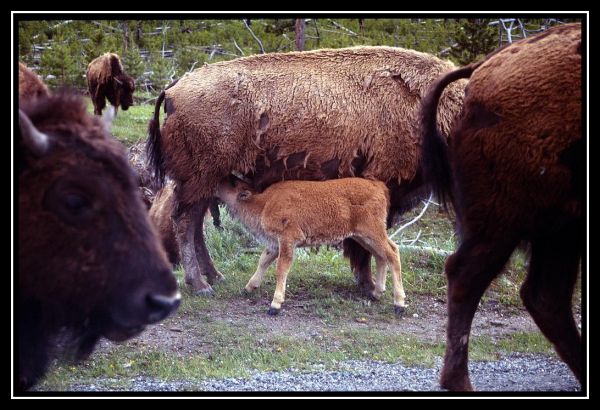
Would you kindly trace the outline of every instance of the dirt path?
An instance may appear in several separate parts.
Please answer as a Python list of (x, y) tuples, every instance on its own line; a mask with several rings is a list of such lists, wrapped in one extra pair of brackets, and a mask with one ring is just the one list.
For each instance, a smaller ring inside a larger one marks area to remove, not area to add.
[[(308, 340), (329, 329), (340, 327), (347, 329), (362, 329), (366, 327), (382, 333), (413, 336), (419, 340), (430, 343), (444, 342), (447, 316), (445, 303), (432, 297), (416, 296), (412, 303), (417, 308), (409, 309), (412, 313), (399, 320), (384, 322), (350, 316), (344, 320), (337, 321), (333, 325), (324, 321), (317, 316), (307, 312), (300, 306), (292, 303), (284, 307), (282, 313), (276, 317), (267, 316), (265, 307), (247, 299), (232, 299), (228, 301), (226, 310), (215, 307), (202, 312), (216, 322), (225, 322), (234, 326), (245, 326), (263, 333), (266, 339), (274, 335), (286, 335), (299, 340)], [(149, 327), (145, 332), (130, 343), (176, 352), (197, 352), (206, 349), (206, 343), (202, 339), (203, 328), (196, 318), (191, 318), (185, 315), (177, 315), (156, 326)], [(491, 302), (480, 306), (475, 316), (471, 336), (489, 336), (494, 340), (518, 332), (535, 332), (539, 330), (525, 309), (501, 307)], [(576, 319), (579, 325), (581, 319), (580, 314), (576, 312)], [(109, 347), (110, 343), (104, 343), (104, 348)]]

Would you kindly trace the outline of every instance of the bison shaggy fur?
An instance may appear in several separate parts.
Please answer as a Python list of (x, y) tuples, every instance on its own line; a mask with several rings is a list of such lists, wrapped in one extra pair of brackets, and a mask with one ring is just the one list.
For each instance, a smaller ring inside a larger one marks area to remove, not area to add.
[[(484, 60), (441, 77), (433, 86), (423, 105), (423, 153), (426, 175), (439, 197), (451, 200), (455, 210), (461, 238), (459, 249), (447, 259), (445, 269), (448, 281), (448, 320), (446, 354), (441, 377), (441, 386), (451, 390), (472, 390), (468, 370), (468, 345), (472, 320), (482, 295), (521, 241), (530, 244), (530, 258), (528, 272), (520, 293), (525, 306), (542, 332), (553, 344), (557, 352), (581, 382), (583, 365), (582, 344), (572, 313), (572, 298), (584, 244), (584, 184), (585, 143), (582, 137), (582, 81), (581, 24), (569, 24), (550, 29), (534, 37), (515, 42)], [(445, 86), (456, 79), (470, 76), (462, 112), (447, 141), (436, 130), (435, 113), (438, 99)]]

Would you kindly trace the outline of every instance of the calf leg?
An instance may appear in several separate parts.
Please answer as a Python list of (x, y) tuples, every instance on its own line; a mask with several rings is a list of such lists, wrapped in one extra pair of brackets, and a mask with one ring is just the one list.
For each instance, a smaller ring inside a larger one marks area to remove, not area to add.
[(468, 346), (472, 320), (481, 297), (491, 282), (500, 272), (516, 245), (516, 241), (495, 242), (481, 238), (471, 238), (463, 242), (455, 253), (449, 257), (446, 263), (446, 273), (448, 281), (448, 319), (446, 352), (440, 382), (442, 387), (450, 390), (461, 391), (469, 391), (473, 389), (469, 379), (468, 368)]
[(195, 241), (194, 238), (197, 228), (194, 221), (200, 218), (198, 205), (194, 204), (184, 212), (175, 211), (173, 217), (175, 225), (175, 235), (181, 254), (181, 261), (185, 271), (185, 282), (192, 287), (195, 294), (210, 294), (214, 293), (212, 288), (203, 275), (196, 257), (196, 250), (194, 246)]
[(256, 271), (245, 286), (245, 290), (248, 292), (251, 292), (260, 286), (262, 282), (265, 273), (268, 268), (273, 262), (277, 257), (278, 253), (278, 249), (271, 249), (265, 248), (260, 257), (258, 266)]
[(194, 225), (194, 233), (193, 237), (194, 241), (195, 256), (196, 256), (200, 274), (206, 275), (209, 284), (213, 284), (218, 281), (224, 279), (223, 275), (215, 269), (205, 244), (203, 224), (204, 217), (211, 201), (210, 199), (203, 199), (197, 205), (198, 209), (196, 212), (197, 217), (196, 217), (191, 221)]
[(277, 281), (275, 293), (268, 313), (270, 315), (277, 315), (285, 298), (285, 292), (287, 276), (293, 261), (294, 251), (294, 245), (290, 242), (283, 240), (279, 240), (279, 254), (277, 262)]
[(386, 256), (387, 262), (390, 267), (392, 272), (393, 288), (394, 310), (397, 315), (401, 316), (405, 310), (405, 293), (403, 288), (401, 264), (398, 246), (394, 242), (387, 238)]
[(578, 270), (581, 253), (578, 246), (568, 241), (559, 241), (555, 238), (575, 238), (580, 232), (568, 232), (534, 240), (532, 244), (530, 265), (528, 275), (521, 289), (521, 296), (525, 306), (542, 332), (553, 344), (559, 356), (570, 368), (581, 383), (583, 362), (581, 337), (577, 329), (572, 312), (572, 297)]

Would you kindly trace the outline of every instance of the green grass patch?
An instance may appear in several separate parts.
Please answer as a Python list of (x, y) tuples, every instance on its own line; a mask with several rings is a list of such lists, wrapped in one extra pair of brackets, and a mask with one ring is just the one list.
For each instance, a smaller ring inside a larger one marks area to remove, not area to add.
[[(125, 145), (129, 146), (139, 141), (145, 141), (147, 137), (148, 122), (154, 116), (154, 105), (148, 104), (139, 105), (137, 104), (132, 106), (125, 112), (120, 107), (113, 122), (111, 130), (111, 134)], [(93, 115), (94, 110), (93, 105), (90, 99), (86, 97), (88, 111)]]
[[(317, 335), (294, 336), (284, 335), (275, 335), (249, 327), (208, 321), (201, 324), (202, 335), (208, 348), (201, 352), (175, 353), (126, 344), (118, 346), (107, 353), (96, 354), (89, 360), (77, 366), (61, 365), (54, 368), (40, 386), (40, 390), (68, 390), (70, 385), (81, 383), (109, 383), (111, 389), (126, 389), (133, 377), (140, 376), (166, 381), (186, 381), (191, 383), (210, 378), (247, 377), (254, 371), (283, 371), (293, 369), (301, 371), (333, 370), (339, 369), (341, 360), (374, 360), (392, 363), (400, 362), (406, 366), (433, 367), (437, 358), (443, 357), (445, 347), (444, 343), (427, 343), (409, 335), (377, 332), (369, 328), (360, 329), (340, 327), (324, 329)], [(472, 338), (469, 353), (471, 360), (498, 360), (501, 354), (520, 352), (552, 355), (553, 351), (548, 342), (538, 333), (516, 333), (494, 341), (488, 336)]]

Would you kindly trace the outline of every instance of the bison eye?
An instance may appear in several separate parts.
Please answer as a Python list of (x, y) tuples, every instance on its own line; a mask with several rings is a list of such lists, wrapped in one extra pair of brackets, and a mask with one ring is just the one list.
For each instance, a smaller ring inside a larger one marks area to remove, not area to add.
[(74, 216), (79, 216), (83, 214), (92, 208), (92, 203), (89, 199), (82, 195), (78, 193), (68, 193), (63, 197), (63, 202), (66, 210)]
[(99, 205), (92, 194), (90, 190), (80, 184), (65, 180), (58, 180), (46, 193), (44, 197), (44, 207), (49, 211), (55, 214), (66, 223), (72, 225), (83, 223), (95, 215)]

